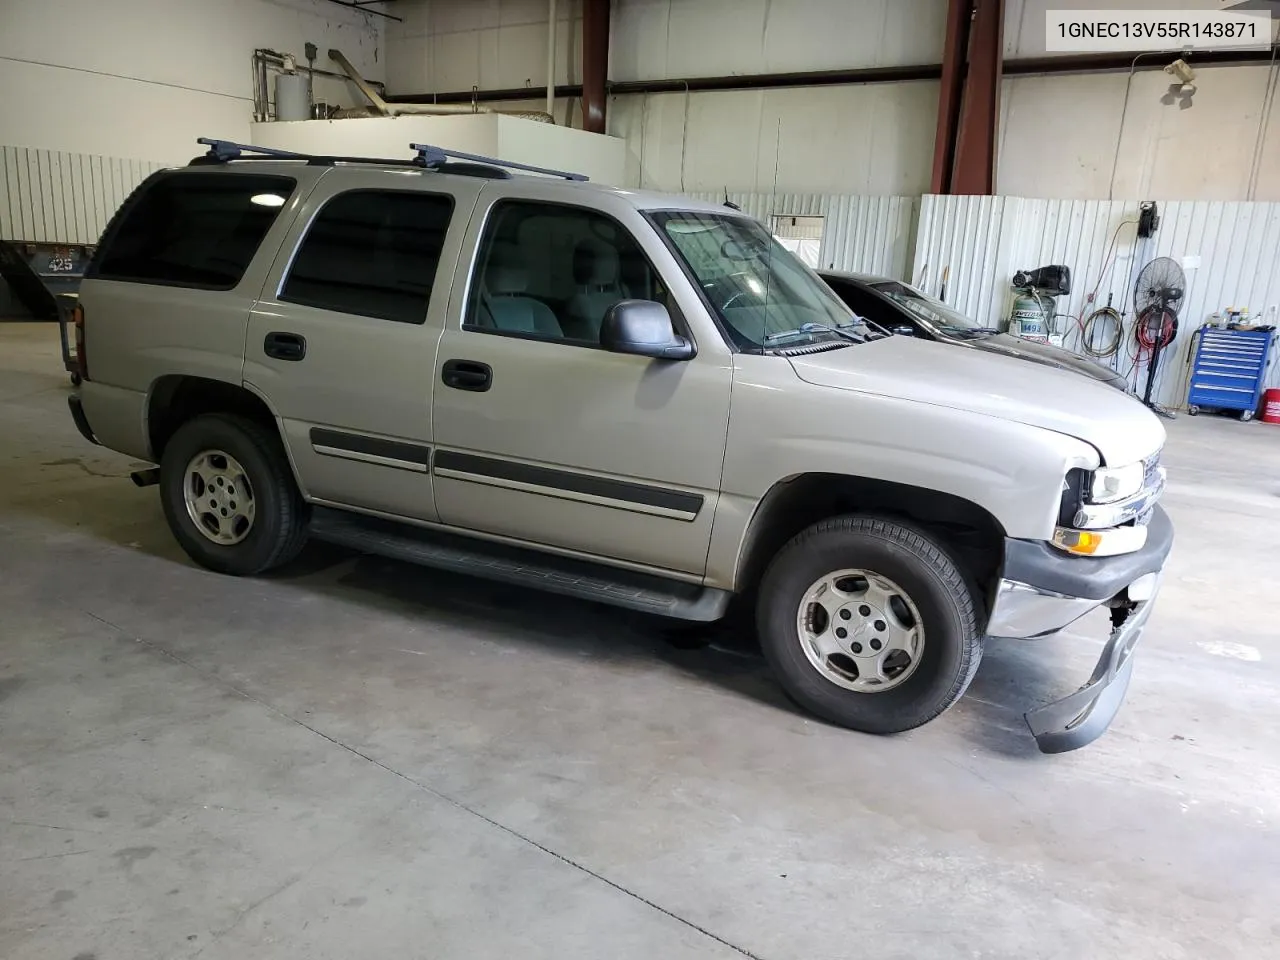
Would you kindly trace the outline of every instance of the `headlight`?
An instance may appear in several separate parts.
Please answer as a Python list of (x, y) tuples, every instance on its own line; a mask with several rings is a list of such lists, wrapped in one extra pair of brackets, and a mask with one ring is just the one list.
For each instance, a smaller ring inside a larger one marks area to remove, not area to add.
[(1141, 461), (1121, 467), (1111, 468), (1100, 468), (1092, 474), (1089, 499), (1091, 503), (1100, 504), (1109, 503), (1125, 499), (1141, 492), (1144, 486), (1145, 467)]

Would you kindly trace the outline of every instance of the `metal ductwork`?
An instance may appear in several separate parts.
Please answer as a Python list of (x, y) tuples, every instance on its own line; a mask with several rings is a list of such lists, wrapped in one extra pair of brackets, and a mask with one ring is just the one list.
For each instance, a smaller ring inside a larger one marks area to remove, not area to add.
[[(469, 104), (403, 103), (389, 104), (359, 72), (340, 50), (330, 49), (328, 53), (329, 58), (339, 65), (348, 77), (368, 100), (378, 115), (387, 116), (414, 115), (455, 115), (499, 112), (473, 102)], [(505, 114), (547, 122), (554, 122), (550, 114), (541, 112), (511, 112)]]

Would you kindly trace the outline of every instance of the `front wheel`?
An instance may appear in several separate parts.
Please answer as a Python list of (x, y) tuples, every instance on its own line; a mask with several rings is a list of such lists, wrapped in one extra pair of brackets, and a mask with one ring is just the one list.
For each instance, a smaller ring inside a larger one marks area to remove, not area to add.
[(240, 417), (219, 414), (198, 417), (181, 426), (166, 445), (161, 462), (160, 491), (165, 516), (176, 539), (192, 559), (211, 570), (236, 575), (252, 575), (286, 563), (302, 549), (307, 535), (307, 507), (295, 484), (277, 433), (260, 424)]
[(1187, 411), (1190, 416), (1197, 416), (1200, 412), (1200, 406), (1193, 404), (1188, 406)]
[(908, 730), (933, 720), (958, 700), (974, 677), (983, 651), (971, 590), (953, 561), (939, 544), (918, 529), (888, 520), (851, 516), (826, 520), (803, 531), (777, 554), (761, 583), (757, 620), (762, 648), (786, 693), (800, 706), (833, 723), (863, 732), (886, 734)]
[(1241, 410), (1239, 417), (1240, 421), (1245, 422), (1249, 422), (1254, 418), (1255, 412), (1251, 409)]

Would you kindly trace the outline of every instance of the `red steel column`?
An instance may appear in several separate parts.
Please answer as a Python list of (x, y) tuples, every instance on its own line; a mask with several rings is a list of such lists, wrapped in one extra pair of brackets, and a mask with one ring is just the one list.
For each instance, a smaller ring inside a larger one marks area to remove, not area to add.
[(934, 156), (931, 185), (931, 193), (940, 194), (949, 193), (956, 138), (959, 121), (968, 41), (972, 10), (972, 0), (950, 0), (944, 44)]
[(956, 145), (951, 192), (957, 194), (993, 194), (995, 183), (997, 137), (1003, 58), (1003, 0), (975, 0), (965, 84), (965, 91)]
[(610, 0), (584, 0), (583, 10), (582, 65), (582, 95), (583, 129), (589, 132), (604, 133), (606, 124), (606, 89), (610, 35)]
[(998, 117), (1003, 60), (1004, 0), (950, 0), (941, 84), (931, 190), (944, 194), (991, 194), (994, 189)]

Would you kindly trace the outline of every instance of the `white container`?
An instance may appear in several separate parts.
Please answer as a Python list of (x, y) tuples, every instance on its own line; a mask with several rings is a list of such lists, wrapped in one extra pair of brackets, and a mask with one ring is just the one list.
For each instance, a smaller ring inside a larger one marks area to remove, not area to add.
[(281, 73), (275, 77), (275, 112), (277, 121), (301, 121), (311, 119), (311, 109), (306, 78), (300, 74)]

